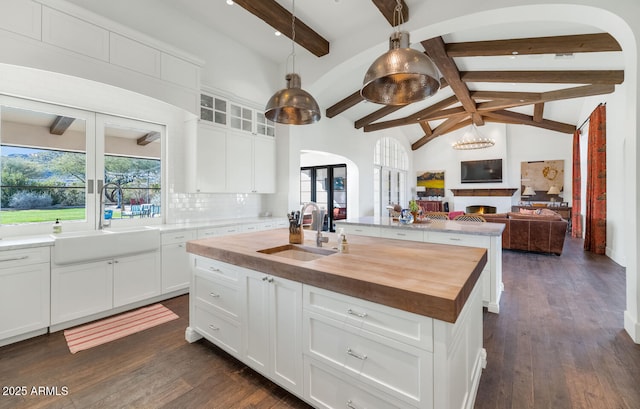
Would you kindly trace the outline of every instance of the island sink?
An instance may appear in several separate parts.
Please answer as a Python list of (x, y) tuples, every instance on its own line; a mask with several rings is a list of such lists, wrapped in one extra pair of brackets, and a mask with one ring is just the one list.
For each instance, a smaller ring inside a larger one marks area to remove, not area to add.
[(337, 251), (335, 250), (323, 248), (289, 244), (284, 245), (260, 250), (256, 252), (283, 257), (299, 261), (310, 261), (319, 259), (329, 255), (337, 253)]

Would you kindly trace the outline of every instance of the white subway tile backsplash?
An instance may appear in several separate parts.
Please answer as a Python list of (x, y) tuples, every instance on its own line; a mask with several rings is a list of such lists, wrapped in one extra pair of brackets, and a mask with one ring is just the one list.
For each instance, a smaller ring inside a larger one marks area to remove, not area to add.
[(239, 218), (256, 217), (260, 214), (262, 207), (262, 196), (258, 194), (214, 194), (192, 193), (176, 193), (170, 194), (169, 201), (169, 208), (172, 211), (167, 215), (169, 219), (166, 223), (184, 223)]

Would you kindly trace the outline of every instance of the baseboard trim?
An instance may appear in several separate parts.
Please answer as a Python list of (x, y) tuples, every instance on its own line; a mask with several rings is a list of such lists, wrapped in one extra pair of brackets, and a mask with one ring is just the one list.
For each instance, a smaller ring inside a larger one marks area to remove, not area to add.
[(628, 311), (624, 311), (624, 328), (631, 338), (636, 344), (640, 344), (640, 323), (634, 319)]

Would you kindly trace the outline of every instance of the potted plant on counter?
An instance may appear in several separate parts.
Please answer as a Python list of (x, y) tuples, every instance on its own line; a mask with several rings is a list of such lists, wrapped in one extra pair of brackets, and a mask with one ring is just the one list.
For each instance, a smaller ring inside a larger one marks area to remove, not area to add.
[(418, 215), (420, 211), (420, 207), (417, 202), (416, 200), (410, 200), (409, 205), (409, 209), (413, 216), (415, 221), (419, 220), (418, 219)]

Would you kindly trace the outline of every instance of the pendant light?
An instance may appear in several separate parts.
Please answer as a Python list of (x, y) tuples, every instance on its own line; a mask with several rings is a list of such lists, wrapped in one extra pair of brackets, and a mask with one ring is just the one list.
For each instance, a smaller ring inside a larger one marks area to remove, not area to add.
[(286, 84), (286, 88), (278, 91), (269, 99), (265, 109), (265, 117), (274, 122), (291, 125), (301, 125), (314, 123), (320, 120), (321, 116), (320, 110), (318, 105), (314, 98), (307, 92), (301, 88), (301, 80), (299, 75), (295, 73), (295, 0), (293, 0), (292, 13), (292, 53), (288, 56), (292, 58), (292, 72), (285, 75)]
[(438, 71), (431, 59), (424, 53), (410, 48), (409, 33), (405, 31), (400, 31), (399, 26), (403, 23), (402, 8), (401, 0), (396, 0), (397, 4), (394, 13), (394, 21), (397, 15), (400, 24), (396, 25), (396, 29), (389, 39), (389, 51), (377, 58), (369, 68), (364, 78), (361, 93), (362, 97), (371, 102), (388, 105), (404, 105), (419, 101), (435, 94), (440, 86)]

